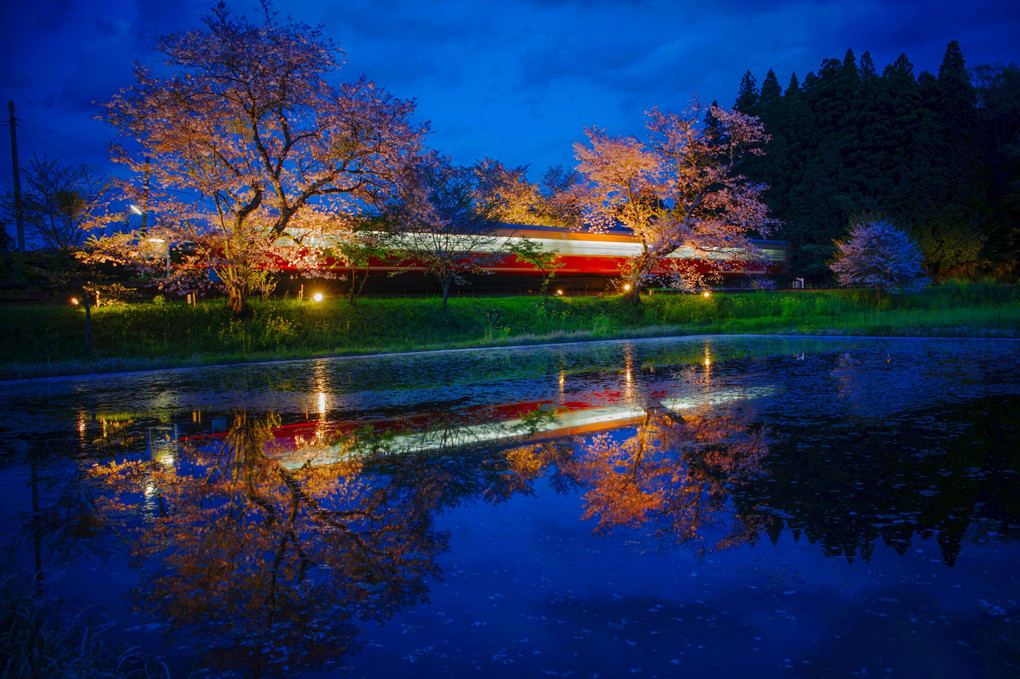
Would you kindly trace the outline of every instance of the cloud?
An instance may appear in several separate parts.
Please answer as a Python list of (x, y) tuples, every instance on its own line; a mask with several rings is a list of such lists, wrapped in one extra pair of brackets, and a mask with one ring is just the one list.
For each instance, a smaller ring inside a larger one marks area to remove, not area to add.
[[(848, 47), (859, 57), (869, 50), (879, 70), (905, 52), (918, 72), (937, 70), (948, 41), (959, 40), (968, 64), (1020, 61), (1020, 5), (1013, 0), (973, 0), (960, 6), (948, 0), (781, 0), (721, 0), (711, 3), (675, 0), (433, 0), (347, 0), (333, 4), (309, 0), (275, 0), (280, 17), (317, 25), (345, 51), (347, 63), (338, 78), (352, 80), (363, 73), (395, 96), (417, 99), (419, 117), (433, 120), (432, 144), (464, 164), (486, 155), (514, 165), (529, 163), (539, 175), (547, 164), (573, 164), (571, 144), (582, 139), (584, 128), (597, 124), (615, 134), (642, 134), (645, 111), (654, 106), (669, 110), (683, 109), (692, 95), (731, 107), (743, 72), (751, 70), (760, 84), (770, 68), (784, 87), (794, 72), (802, 80), (826, 58), (841, 58)], [(118, 89), (132, 84), (131, 63), (155, 60), (151, 47), (158, 35), (199, 27), (213, 0), (180, 0), (174, 4), (141, 0), (33, 0), (4, 3), (0, 41), (5, 67), (0, 73), (0, 86), (23, 112), (47, 127), (78, 137), (74, 129), (99, 112), (92, 102), (108, 100)], [(230, 0), (233, 13), (259, 22), (262, 13), (257, 0)], [(81, 136), (94, 139), (100, 134), (89, 127)]]

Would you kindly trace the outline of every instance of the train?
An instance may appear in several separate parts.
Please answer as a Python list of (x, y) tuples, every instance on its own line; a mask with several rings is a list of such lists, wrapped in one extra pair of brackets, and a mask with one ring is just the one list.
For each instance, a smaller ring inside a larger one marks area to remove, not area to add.
[[(620, 228), (598, 233), (550, 226), (501, 224), (490, 230), (463, 259), (477, 258), (479, 271), (460, 274), (468, 282), (472, 294), (487, 293), (535, 293), (541, 289), (543, 274), (538, 268), (508, 252), (509, 246), (526, 238), (542, 247), (543, 251), (556, 251), (559, 256), (553, 287), (555, 292), (595, 294), (613, 290), (627, 260), (641, 252), (641, 243), (630, 230)], [(729, 289), (752, 288), (759, 281), (786, 273), (790, 258), (789, 243), (777, 240), (750, 239), (750, 244), (759, 251), (754, 255), (736, 248), (707, 250), (682, 247), (658, 263), (654, 273), (666, 275), (680, 263), (702, 275), (710, 276), (713, 287)], [(367, 275), (365, 292), (388, 294), (429, 293), (436, 284), (422, 281), (429, 269), (423, 262), (410, 258), (372, 259), (366, 266), (353, 267), (341, 260), (328, 259), (322, 264), (332, 277), (350, 278), (352, 274)], [(297, 272), (292, 270), (292, 283), (298, 281)]]

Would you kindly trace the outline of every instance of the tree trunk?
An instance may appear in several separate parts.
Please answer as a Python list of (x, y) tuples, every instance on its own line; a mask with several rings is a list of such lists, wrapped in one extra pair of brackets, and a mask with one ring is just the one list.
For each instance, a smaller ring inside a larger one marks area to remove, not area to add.
[(450, 289), (453, 277), (452, 272), (444, 275), (441, 280), (442, 292), (442, 307), (446, 309)]
[(624, 298), (634, 306), (636, 307), (641, 304), (640, 289), (636, 283), (631, 283), (631, 289), (625, 292)]
[(236, 286), (231, 286), (228, 290), (228, 307), (231, 311), (236, 319), (249, 319), (254, 316), (254, 311), (248, 301), (248, 296), (244, 290)]
[(86, 297), (84, 304), (85, 306), (85, 333), (86, 349), (90, 355), (93, 351), (91, 326), (91, 313), (90, 311), (91, 305)]

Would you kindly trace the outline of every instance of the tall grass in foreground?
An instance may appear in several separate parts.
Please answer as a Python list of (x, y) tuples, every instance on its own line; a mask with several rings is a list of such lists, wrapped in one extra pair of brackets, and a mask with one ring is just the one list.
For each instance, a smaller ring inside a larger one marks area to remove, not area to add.
[(0, 377), (91, 371), (103, 371), (274, 358), (291, 358), (353, 353), (672, 334), (719, 333), (775, 333), (1020, 336), (1020, 287), (975, 284), (937, 286), (916, 294), (883, 297), (879, 305), (870, 291), (839, 290), (688, 295), (654, 293), (635, 308), (616, 297), (537, 298), (533, 297), (453, 298), (445, 309), (438, 299), (364, 299), (355, 307), (340, 299), (320, 303), (292, 300), (256, 302), (254, 319), (237, 322), (222, 301), (207, 301), (193, 307), (177, 302), (108, 306), (92, 310), (93, 353), (86, 351), (83, 312), (67, 306), (0, 307)]
[(147, 679), (151, 677), (170, 677), (169, 671), (161, 662), (157, 667), (134, 649), (116, 651), (105, 646), (100, 637), (102, 631), (83, 613), (71, 620), (64, 619), (57, 603), (39, 599), (32, 591), (32, 584), (17, 575), (6, 563), (0, 569), (0, 676), (21, 679), (46, 679), (68, 677), (79, 679)]

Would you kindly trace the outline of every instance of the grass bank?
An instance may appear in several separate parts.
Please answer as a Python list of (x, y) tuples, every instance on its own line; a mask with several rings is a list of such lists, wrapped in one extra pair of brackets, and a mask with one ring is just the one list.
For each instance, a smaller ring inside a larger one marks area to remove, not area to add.
[(86, 348), (84, 311), (70, 306), (19, 306), (0, 308), (0, 379), (366, 353), (665, 335), (766, 333), (926, 336), (1020, 337), (1020, 287), (985, 284), (935, 286), (917, 294), (883, 297), (879, 305), (871, 292), (845, 290), (737, 293), (717, 293), (710, 296), (650, 294), (637, 309), (614, 297), (538, 298), (453, 298), (445, 310), (438, 299), (366, 299), (353, 306), (340, 299), (317, 303), (282, 299), (255, 303), (256, 316), (247, 322), (234, 320), (222, 301), (206, 301), (194, 306), (174, 302), (105, 306), (91, 311), (92, 352)]

